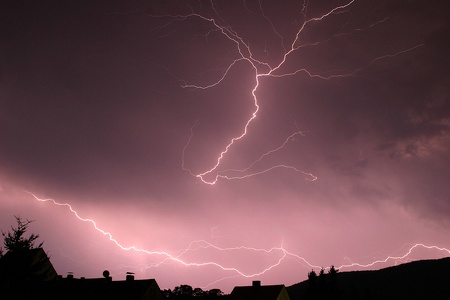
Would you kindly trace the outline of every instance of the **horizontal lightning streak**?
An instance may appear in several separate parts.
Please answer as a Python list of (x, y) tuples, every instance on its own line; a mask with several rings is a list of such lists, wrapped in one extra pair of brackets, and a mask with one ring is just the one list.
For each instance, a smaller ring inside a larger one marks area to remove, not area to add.
[(442, 247), (426, 245), (421, 243), (417, 243), (417, 244), (412, 245), (404, 255), (400, 256), (389, 256), (384, 259), (380, 260), (377, 260), (370, 263), (365, 264), (357, 263), (345, 264), (340, 266), (339, 269), (355, 267), (368, 268), (381, 263), (386, 263), (393, 260), (396, 261), (400, 260), (404, 260), (411, 254), (413, 250), (420, 247), (423, 248), (430, 250), (436, 250), (440, 251), (445, 252), (449, 255), (450, 255), (450, 250), (446, 248)]
[[(161, 256), (165, 257), (160, 262), (147, 265), (147, 268), (153, 268), (161, 266), (165, 262), (170, 261), (175, 262), (187, 267), (200, 267), (213, 266), (227, 272), (232, 272), (236, 274), (227, 276), (213, 282), (218, 282), (225, 279), (240, 276), (247, 278), (259, 276), (268, 272), (279, 266), (285, 260), (289, 257), (299, 260), (306, 264), (309, 268), (318, 269), (323, 267), (311, 263), (304, 258), (294, 253), (288, 251), (281, 246), (268, 249), (264, 249), (251, 247), (241, 246), (221, 248), (204, 240), (199, 240), (191, 242), (188, 247), (171, 253), (164, 251), (152, 251), (131, 246), (127, 247), (122, 245), (115, 239), (111, 233), (98, 227), (95, 221), (91, 219), (81, 217), (77, 211), (68, 203), (60, 203), (51, 198), (43, 199), (30, 192), (26, 191), (29, 194), (36, 200), (40, 202), (49, 202), (57, 206), (67, 207), (78, 220), (89, 223), (93, 226), (95, 230), (105, 236), (119, 248), (125, 251), (133, 251), (149, 255)], [(275, 254), (279, 256), (274, 263), (265, 267), (258, 272), (250, 273), (246, 273), (234, 267), (228, 267), (212, 261), (202, 262), (186, 262), (180, 258), (189, 252), (197, 251), (201, 249), (210, 249), (223, 252), (241, 251), (248, 251), (254, 253)], [(356, 263), (344, 264), (336, 268), (338, 269), (353, 268), (357, 267), (362, 268), (369, 268), (381, 263), (386, 263), (393, 260), (397, 261), (407, 259), (416, 248), (422, 248), (430, 250), (436, 250), (444, 252), (450, 256), (450, 250), (446, 248), (433, 245), (427, 245), (418, 243), (411, 246), (404, 255), (398, 256), (389, 256), (384, 259), (377, 260), (370, 263)]]
[(279, 265), (286, 255), (286, 252), (281, 248), (272, 248), (268, 250), (243, 247), (228, 248), (222, 249), (204, 241), (201, 241), (207, 244), (207, 246), (202, 248), (213, 248), (220, 251), (241, 250), (243, 249), (253, 251), (262, 251), (268, 253), (279, 250), (282, 254), (277, 262), (265, 268), (261, 271), (249, 274), (245, 273), (234, 267), (227, 267), (212, 261), (198, 263), (196, 262), (188, 262), (184, 261), (180, 258), (182, 254), (192, 250), (192, 246), (196, 242), (192, 242), (188, 248), (184, 250), (183, 249), (179, 255), (170, 254), (169, 252), (161, 251), (151, 251), (133, 246), (129, 246), (127, 247), (122, 245), (113, 237), (111, 233), (98, 227), (95, 221), (91, 219), (81, 217), (75, 209), (68, 203), (60, 203), (51, 198), (43, 199), (28, 191), (25, 192), (29, 194), (36, 200), (40, 202), (49, 202), (59, 206), (67, 207), (70, 211), (78, 220), (89, 223), (93, 226), (95, 230), (108, 237), (109, 240), (122, 250), (127, 251), (134, 251), (150, 255), (165, 256), (165, 259), (154, 266), (158, 266), (169, 260), (188, 267), (191, 266), (197, 267), (214, 266), (224, 271), (228, 271), (236, 273), (238, 275), (249, 278), (263, 274)]
[[(236, 172), (245, 173), (249, 171), (258, 163), (269, 155), (281, 150), (293, 137), (303, 134), (299, 131), (291, 134), (280, 146), (266, 152), (244, 169), (230, 169), (219, 172), (218, 168), (230, 148), (237, 142), (245, 137), (253, 120), (257, 117), (260, 108), (256, 94), (262, 77), (280, 78), (295, 75), (302, 72), (313, 78), (328, 80), (334, 78), (351, 76), (360, 71), (369, 67), (380, 60), (393, 57), (414, 50), (424, 45), (419, 45), (391, 54), (383, 55), (372, 60), (366, 66), (347, 73), (330, 75), (326, 76), (314, 73), (306, 69), (300, 69), (287, 73), (281, 73), (280, 70), (287, 62), (288, 57), (305, 45), (299, 44), (300, 35), (309, 23), (320, 21), (347, 8), (356, 1), (352, 0), (345, 4), (334, 8), (323, 15), (305, 20), (298, 30), (288, 50), (285, 49), (283, 36), (278, 33), (270, 19), (265, 15), (260, 2), (260, 11), (263, 16), (270, 24), (274, 33), (280, 37), (284, 52), (282, 59), (273, 67), (267, 62), (260, 61), (254, 57), (249, 45), (232, 28), (220, 25), (218, 21), (213, 18), (208, 18), (199, 14), (155, 16), (151, 17), (167, 17), (172, 18), (169, 22), (157, 28), (162, 28), (176, 22), (181, 22), (191, 18), (198, 18), (210, 23), (214, 28), (235, 45), (238, 56), (225, 70), (221, 77), (213, 83), (206, 85), (182, 84), (182, 88), (205, 89), (213, 88), (223, 82), (231, 70), (239, 62), (248, 63), (255, 73), (255, 85), (250, 88), (254, 106), (254, 110), (239, 135), (231, 139), (217, 158), (212, 167), (201, 173), (195, 174), (185, 167), (184, 155), (192, 139), (194, 129), (197, 123), (191, 128), (191, 134), (187, 143), (183, 149), (182, 162), (182, 168), (198, 178), (204, 183), (214, 185), (220, 179), (230, 180), (247, 178), (269, 172), (278, 168), (289, 169), (304, 174), (307, 180), (315, 181), (317, 177), (312, 174), (288, 165), (275, 165), (264, 170), (238, 176), (224, 175), (224, 172)], [(61, 203), (51, 199), (42, 199), (30, 192), (26, 192), (39, 202), (48, 202), (54, 205), (67, 208), (78, 220), (91, 224), (95, 230), (105, 236), (120, 249), (126, 251), (134, 251), (140, 253), (162, 257), (161, 261), (148, 266), (157, 267), (170, 260), (185, 266), (203, 267), (214, 266), (221, 270), (235, 274), (224, 278), (239, 276), (250, 278), (261, 275), (277, 267), (289, 257), (302, 261), (311, 268), (321, 268), (319, 266), (312, 264), (299, 255), (289, 252), (282, 247), (275, 247), (268, 249), (262, 249), (242, 246), (236, 247), (221, 248), (203, 240), (191, 242), (187, 248), (170, 253), (165, 251), (151, 251), (133, 246), (123, 246), (111, 233), (100, 228), (93, 219), (83, 218), (69, 203)], [(210, 249), (216, 251), (249, 251), (255, 253), (276, 254), (277, 256), (274, 263), (264, 267), (260, 271), (252, 273), (246, 273), (234, 267), (224, 266), (214, 261), (200, 262), (187, 262), (181, 258), (189, 252), (197, 251), (201, 249)], [(403, 256), (391, 256), (365, 264), (357, 263), (344, 264), (337, 268), (341, 269), (358, 267), (368, 268), (381, 263), (386, 263), (393, 260), (403, 260), (408, 258), (416, 248), (441, 251), (450, 256), (450, 249), (418, 243), (411, 246)], [(302, 13), (305, 17), (308, 1), (304, 1)], [(213, 172), (217, 172), (211, 181), (204, 179)], [(219, 15), (217, 9), (211, 0), (212, 9)]]

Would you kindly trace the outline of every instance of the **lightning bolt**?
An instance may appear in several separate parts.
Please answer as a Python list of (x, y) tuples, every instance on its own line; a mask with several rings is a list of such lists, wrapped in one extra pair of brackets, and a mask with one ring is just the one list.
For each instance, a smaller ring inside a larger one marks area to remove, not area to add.
[[(206, 85), (192, 84), (183, 81), (182, 87), (203, 90), (218, 86), (223, 82), (233, 68), (240, 62), (247, 63), (254, 73), (254, 86), (249, 88), (254, 107), (253, 112), (246, 122), (240, 134), (232, 138), (217, 156), (216, 160), (209, 169), (199, 173), (195, 173), (185, 166), (185, 153), (193, 137), (193, 130), (197, 123), (191, 128), (191, 134), (182, 152), (182, 168), (191, 175), (196, 177), (206, 184), (213, 185), (220, 179), (232, 180), (243, 179), (266, 173), (276, 169), (287, 169), (303, 174), (308, 181), (317, 181), (317, 176), (293, 166), (283, 164), (275, 165), (259, 171), (251, 172), (252, 167), (269, 155), (282, 149), (286, 145), (288, 140), (301, 132), (295, 132), (280, 146), (267, 152), (257, 159), (247, 167), (240, 169), (219, 170), (222, 162), (229, 151), (235, 144), (244, 139), (249, 132), (251, 124), (257, 118), (260, 107), (257, 92), (260, 85), (260, 79), (265, 77), (280, 78), (304, 73), (311, 78), (316, 78), (324, 80), (329, 80), (335, 78), (350, 77), (363, 70), (367, 69), (378, 61), (394, 57), (416, 49), (424, 44), (417, 45), (394, 53), (387, 54), (374, 58), (365, 65), (346, 72), (331, 74), (327, 75), (313, 72), (305, 68), (301, 68), (290, 72), (282, 72), (282, 68), (286, 65), (289, 57), (304, 47), (316, 45), (320, 42), (309, 44), (300, 44), (301, 35), (307, 26), (311, 23), (319, 22), (334, 14), (344, 13), (356, 0), (352, 0), (343, 5), (337, 6), (317, 17), (306, 18), (308, 1), (304, 1), (301, 14), (305, 19), (297, 31), (293, 40), (287, 49), (285, 45), (285, 38), (276, 29), (272, 21), (265, 14), (261, 3), (258, 1), (260, 13), (269, 24), (275, 34), (280, 39), (284, 53), (280, 61), (274, 64), (255, 58), (249, 43), (229, 26), (221, 25), (221, 18), (213, 1), (211, 1), (211, 7), (213, 11), (220, 18), (217, 19), (193, 12), (185, 15), (151, 15), (151, 17), (166, 17), (171, 20), (162, 27), (167, 26), (176, 21), (184, 21), (191, 18), (199, 19), (211, 25), (211, 31), (220, 32), (224, 38), (234, 44), (238, 57), (229, 64), (219, 79)], [(364, 29), (358, 28), (351, 32), (335, 34), (328, 39), (351, 34)], [(370, 28), (386, 21), (386, 18), (368, 26)], [(244, 0), (244, 7), (250, 12)]]
[[(352, 0), (343, 5), (337, 6), (318, 17), (306, 18), (307, 13), (308, 1), (304, 1), (301, 14), (305, 19), (299, 27), (291, 43), (285, 47), (286, 38), (277, 31), (274, 25), (264, 12), (263, 7), (259, 2), (259, 10), (266, 21), (270, 23), (272, 29), (280, 39), (284, 52), (280, 61), (274, 64), (256, 58), (252, 53), (250, 45), (236, 32), (229, 26), (221, 25), (221, 20), (218, 10), (213, 1), (210, 2), (212, 9), (217, 15), (218, 19), (207, 17), (195, 12), (184, 15), (167, 15), (151, 16), (156, 18), (169, 18), (170, 21), (155, 29), (166, 27), (175, 22), (181, 22), (191, 18), (201, 20), (211, 25), (211, 31), (219, 32), (226, 39), (234, 44), (238, 57), (229, 64), (219, 79), (209, 84), (202, 85), (183, 82), (182, 87), (186, 89), (209, 89), (221, 84), (238, 63), (246, 63), (253, 71), (255, 84), (248, 89), (253, 101), (253, 111), (243, 127), (241, 133), (230, 139), (211, 166), (204, 171), (197, 173), (186, 167), (185, 152), (189, 149), (198, 121), (192, 126), (189, 138), (182, 152), (182, 168), (206, 184), (215, 185), (220, 179), (227, 180), (243, 179), (263, 174), (280, 168), (294, 171), (303, 174), (307, 180), (313, 181), (318, 180), (316, 176), (309, 172), (304, 171), (296, 167), (282, 164), (273, 166), (259, 171), (253, 171), (258, 164), (271, 155), (283, 149), (290, 142), (299, 137), (303, 137), (304, 133), (298, 129), (293, 133), (287, 136), (281, 144), (265, 152), (251, 163), (243, 168), (232, 168), (221, 170), (220, 168), (230, 148), (243, 139), (249, 133), (252, 122), (257, 118), (260, 107), (257, 92), (260, 86), (260, 78), (282, 78), (303, 73), (312, 78), (327, 80), (335, 78), (352, 76), (361, 71), (370, 67), (378, 61), (391, 58), (414, 50), (424, 45), (418, 45), (393, 53), (389, 53), (372, 59), (364, 65), (345, 72), (337, 72), (330, 74), (316, 73), (307, 69), (303, 68), (288, 72), (282, 70), (288, 63), (288, 58), (305, 47), (317, 45), (317, 43), (304, 44), (300, 43), (300, 37), (308, 24), (320, 21), (334, 14), (342, 13), (356, 1)], [(265, 249), (241, 246), (223, 248), (203, 240), (193, 241), (184, 249), (172, 252), (164, 251), (153, 251), (132, 246), (122, 245), (110, 232), (100, 228), (94, 220), (82, 217), (70, 204), (58, 202), (51, 198), (43, 199), (27, 191), (36, 201), (48, 203), (68, 209), (79, 221), (89, 223), (98, 232), (123, 251), (139, 253), (160, 258), (158, 262), (148, 265), (148, 269), (158, 267), (167, 262), (174, 262), (187, 267), (201, 267), (212, 266), (231, 275), (212, 282), (214, 283), (237, 276), (250, 278), (259, 276), (274, 269), (287, 259), (291, 258), (306, 264), (308, 268), (321, 268), (303, 257), (287, 250), (282, 246)], [(186, 254), (201, 250), (208, 250), (228, 252), (237, 251), (247, 251), (253, 253), (261, 253), (275, 255), (274, 262), (254, 272), (245, 272), (234, 266), (223, 265), (213, 261), (195, 262), (185, 259)], [(450, 250), (446, 248), (419, 243), (411, 245), (403, 255), (397, 256), (391, 256), (368, 263), (352, 263), (340, 265), (339, 269), (354, 268), (369, 268), (378, 264), (408, 259), (416, 248), (441, 251), (446, 255), (450, 255)], [(333, 39), (353, 32), (334, 34)], [(387, 20), (383, 19), (370, 26), (374, 26)], [(213, 179), (206, 179), (212, 175)]]
[[(205, 240), (200, 240), (192, 241), (186, 248), (170, 252), (166, 251), (154, 251), (131, 246), (122, 245), (110, 232), (100, 228), (93, 219), (82, 217), (69, 203), (62, 203), (50, 198), (41, 198), (28, 191), (24, 191), (33, 197), (36, 201), (53, 204), (53, 205), (66, 208), (80, 221), (88, 223), (98, 232), (105, 237), (122, 251), (142, 254), (159, 258), (157, 262), (146, 265), (140, 269), (148, 269), (157, 268), (168, 262), (176, 263), (186, 267), (204, 267), (211, 266), (230, 274), (221, 278), (208, 283), (205, 288), (225, 280), (238, 277), (251, 278), (257, 277), (273, 270), (282, 264), (286, 260), (290, 258), (298, 261), (309, 269), (316, 269), (318, 270), (324, 267), (309, 262), (306, 258), (285, 249), (283, 245), (267, 249), (243, 246), (229, 247), (220, 247)], [(183, 258), (186, 254), (198, 251), (203, 250), (228, 253), (247, 252), (252, 256), (260, 253), (272, 256), (274, 262), (265, 266), (254, 272), (245, 272), (237, 267), (222, 264), (212, 261), (195, 262)], [(428, 245), (421, 243), (416, 243), (409, 246), (403, 255), (395, 256), (387, 256), (386, 258), (373, 261), (369, 263), (363, 263), (353, 262), (339, 266), (337, 269), (365, 269), (373, 267), (378, 264), (387, 263), (391, 261), (406, 261), (411, 255), (415, 249), (420, 248), (439, 251), (448, 256), (450, 255), (450, 249), (433, 245)]]
[(422, 248), (430, 250), (437, 250), (445, 253), (450, 256), (450, 250), (446, 248), (432, 245), (426, 245), (421, 243), (417, 243), (410, 246), (404, 255), (398, 256), (389, 256), (384, 259), (374, 261), (366, 264), (356, 263), (345, 264), (340, 266), (339, 269), (352, 268), (352, 267), (369, 268), (382, 263), (386, 263), (390, 261), (405, 261), (412, 253), (416, 248)]
[[(161, 256), (162, 258), (159, 263), (152, 265), (152, 267), (157, 267), (168, 261), (172, 261), (188, 267), (194, 266), (197, 267), (213, 266), (225, 271), (234, 273), (237, 275), (249, 278), (261, 275), (279, 265), (286, 255), (286, 251), (282, 248), (260, 249), (248, 247), (220, 248), (205, 241), (193, 241), (186, 249), (171, 253), (164, 251), (152, 251), (135, 247), (136, 246), (124, 246), (115, 239), (111, 233), (100, 228), (93, 219), (85, 218), (81, 217), (77, 211), (68, 203), (60, 203), (51, 198), (43, 199), (28, 191), (25, 192), (29, 194), (36, 200), (40, 202), (49, 202), (57, 206), (67, 207), (70, 211), (78, 220), (89, 223), (93, 226), (95, 230), (105, 236), (113, 243), (123, 251), (133, 251), (144, 254), (155, 256)], [(209, 248), (222, 251), (243, 250), (270, 253), (278, 251), (282, 254), (275, 263), (258, 272), (252, 273), (245, 273), (234, 267), (224, 266), (218, 263), (212, 261), (204, 262), (190, 262), (184, 261), (181, 257), (188, 252), (194, 251), (200, 249), (204, 249)]]
[[(217, 174), (215, 180), (211, 182), (206, 181), (202, 180), (203, 182), (211, 185), (216, 183), (219, 178), (230, 180), (239, 179), (243, 179), (262, 174), (266, 173), (278, 168), (289, 169), (304, 174), (306, 180), (314, 181), (318, 178), (311, 173), (303, 171), (292, 166), (284, 165), (278, 165), (270, 167), (260, 171), (242, 175), (222, 175), (225, 173), (230, 172), (239, 173), (243, 174), (250, 170), (267, 156), (280, 150), (286, 146), (289, 142), (294, 140), (296, 136), (305, 136), (303, 132), (297, 131), (286, 138), (284, 142), (278, 147), (274, 149), (270, 150), (263, 154), (256, 160), (246, 167), (242, 169), (228, 169), (224, 170)], [(191, 134), (188, 141), (186, 145), (183, 149), (182, 162), (182, 166), (183, 170), (188, 171), (191, 175), (199, 177), (203, 179), (202, 175), (203, 176), (210, 172), (209, 171), (202, 174), (195, 174), (189, 169), (185, 167), (184, 154), (190, 143), (194, 133), (194, 128), (197, 123), (191, 128)], [(226, 154), (223, 151), (222, 155)]]

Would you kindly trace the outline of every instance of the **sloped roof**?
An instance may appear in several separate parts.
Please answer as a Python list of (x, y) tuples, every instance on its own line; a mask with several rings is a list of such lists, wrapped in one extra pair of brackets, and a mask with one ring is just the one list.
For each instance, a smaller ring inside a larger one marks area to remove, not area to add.
[(113, 281), (107, 278), (89, 279), (73, 279), (64, 278), (58, 280), (46, 282), (34, 283), (5, 285), (0, 283), (0, 289), (1, 299), (10, 300), (26, 299), (43, 300), (61, 300), (59, 299), (70, 300), (74, 299), (93, 300), (103, 299), (112, 300), (121, 300), (125, 299), (130, 300), (164, 300), (161, 292), (155, 280), (154, 279), (125, 281)]
[(124, 281), (112, 281), (105, 278), (99, 278), (97, 279), (63, 279), (58, 282), (54, 282), (48, 290), (50, 293), (48, 298), (61, 299), (131, 299), (129, 300), (148, 299), (159, 300), (163, 298), (155, 279)]
[(286, 287), (283, 285), (265, 285), (261, 286), (238, 286), (233, 289), (231, 293), (231, 298), (234, 300), (276, 300), (282, 291)]
[(7, 252), (0, 260), (0, 291), (1, 299), (43, 299), (47, 300), (56, 299), (106, 299), (111, 300), (116, 299), (139, 300), (163, 300), (163, 296), (155, 279), (139, 280), (112, 281), (111, 277), (107, 278), (82, 279), (68, 278), (63, 278), (57, 274), (43, 248), (36, 248), (22, 251)]
[(7, 252), (0, 261), (0, 280), (5, 281), (31, 280), (34, 281), (50, 281), (58, 279), (58, 275), (45, 252), (42, 248), (36, 248), (32, 249), (28, 249), (19, 251)]

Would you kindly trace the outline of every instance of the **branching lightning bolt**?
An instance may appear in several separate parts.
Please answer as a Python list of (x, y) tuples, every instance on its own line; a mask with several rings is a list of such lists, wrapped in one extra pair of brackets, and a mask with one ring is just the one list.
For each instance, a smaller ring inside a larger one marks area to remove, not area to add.
[[(34, 199), (40, 202), (49, 202), (55, 205), (68, 208), (70, 211), (78, 220), (89, 223), (99, 232), (106, 237), (118, 247), (122, 250), (127, 251), (134, 251), (148, 255), (161, 256), (162, 260), (157, 264), (153, 265), (156, 267), (169, 260), (188, 267), (193, 266), (197, 267), (214, 266), (224, 271), (229, 271), (234, 273), (237, 275), (245, 277), (252, 277), (260, 275), (270, 270), (279, 265), (286, 255), (286, 252), (281, 248), (272, 248), (268, 250), (245, 247), (225, 248), (219, 248), (205, 241), (199, 241), (193, 242), (185, 249), (174, 253), (170, 253), (165, 251), (152, 251), (135, 247), (136, 246), (124, 246), (115, 239), (111, 233), (100, 228), (93, 219), (85, 218), (81, 217), (77, 211), (68, 203), (60, 203), (51, 198), (43, 199), (38, 197), (34, 194), (27, 191), (27, 193), (34, 197)], [(204, 262), (189, 262), (185, 261), (181, 258), (183, 254), (190, 251), (194, 251), (200, 248), (213, 248), (217, 250), (224, 251), (237, 250), (241, 249), (250, 250), (261, 252), (271, 253), (275, 251), (280, 251), (282, 254), (276, 263), (267, 267), (260, 271), (255, 273), (245, 273), (234, 267), (228, 267), (212, 261)]]
[[(185, 83), (181, 84), (183, 88), (202, 89), (208, 89), (220, 85), (223, 80), (228, 76), (230, 70), (239, 62), (247, 62), (254, 72), (255, 85), (248, 89), (252, 96), (254, 107), (254, 111), (247, 120), (240, 134), (232, 138), (224, 148), (218, 155), (214, 164), (207, 170), (199, 173), (195, 173), (186, 167), (184, 158), (185, 152), (191, 141), (193, 133), (193, 128), (191, 128), (191, 134), (187, 143), (183, 150), (182, 159), (182, 168), (201, 180), (204, 184), (215, 185), (219, 179), (233, 180), (231, 179), (243, 179), (257, 175), (263, 174), (278, 168), (288, 169), (302, 173), (307, 180), (314, 181), (318, 178), (311, 173), (304, 171), (292, 166), (282, 164), (272, 166), (261, 171), (252, 172), (251, 168), (265, 157), (270, 154), (280, 150), (285, 146), (287, 142), (276, 148), (268, 151), (246, 168), (236, 169), (220, 170), (220, 165), (230, 149), (236, 143), (243, 139), (248, 134), (250, 126), (257, 116), (260, 109), (258, 98), (256, 93), (260, 85), (260, 79), (264, 77), (280, 78), (289, 76), (293, 76), (300, 73), (305, 73), (311, 78), (315, 78), (326, 80), (335, 78), (352, 76), (361, 71), (369, 67), (376, 62), (380, 60), (393, 57), (413, 50), (424, 45), (417, 45), (407, 49), (391, 54), (387, 54), (373, 59), (368, 64), (344, 73), (339, 73), (328, 75), (315, 73), (305, 68), (301, 68), (291, 72), (281, 72), (282, 67), (286, 65), (288, 57), (303, 47), (317, 45), (315, 44), (301, 44), (299, 41), (302, 33), (308, 24), (321, 21), (333, 14), (342, 13), (356, 1), (352, 0), (343, 5), (337, 6), (325, 13), (317, 17), (306, 19), (307, 1), (303, 2), (302, 15), (305, 19), (297, 31), (294, 39), (287, 50), (285, 46), (285, 39), (276, 29), (270, 18), (267, 17), (260, 2), (258, 2), (260, 13), (263, 17), (270, 25), (274, 33), (280, 38), (284, 53), (282, 59), (273, 66), (268, 62), (256, 59), (252, 52), (249, 44), (245, 42), (241, 36), (229, 26), (221, 25), (219, 20), (194, 12), (184, 15), (166, 15), (153, 17), (167, 17), (171, 19), (165, 26), (177, 20), (186, 20), (190, 18), (200, 19), (212, 25), (211, 31), (215, 31), (219, 32), (227, 39), (236, 46), (236, 50), (238, 57), (231, 62), (218, 80), (206, 85), (189, 84)], [(221, 18), (212, 0), (211, 2), (212, 10)], [(230, 171), (235, 173), (240, 173), (240, 175), (226, 175)], [(371, 27), (386, 20), (387, 19), (383, 19), (370, 26)], [(337, 34), (332, 37), (337, 37), (345, 34)], [(245, 2), (244, 7), (250, 12)], [(207, 179), (208, 176), (212, 176), (212, 179)], [(355, 32), (363, 29), (356, 29)]]
[[(340, 77), (349, 77), (381, 60), (394, 57), (416, 49), (423, 45), (418, 45), (393, 53), (374, 58), (365, 65), (347, 72), (326, 75), (315, 73), (306, 69), (299, 69), (292, 72), (282, 72), (282, 67), (286, 65), (288, 57), (303, 47), (311, 46), (315, 44), (300, 44), (299, 40), (301, 34), (309, 23), (318, 22), (336, 13), (340, 13), (352, 5), (356, 0), (352, 0), (345, 4), (334, 8), (318, 17), (306, 19), (307, 1), (303, 3), (302, 14), (306, 20), (302, 23), (289, 47), (285, 47), (285, 40), (269, 19), (264, 13), (261, 3), (259, 3), (260, 12), (266, 20), (270, 23), (273, 30), (280, 38), (284, 51), (282, 59), (276, 64), (272, 65), (268, 62), (261, 61), (255, 58), (248, 43), (228, 26), (221, 25), (220, 21), (194, 12), (186, 15), (176, 15), (152, 16), (170, 18), (170, 21), (160, 28), (179, 21), (183, 21), (189, 18), (196, 18), (212, 24), (212, 30), (219, 32), (227, 39), (235, 44), (238, 56), (225, 70), (221, 77), (214, 82), (204, 85), (199, 85), (183, 83), (182, 88), (201, 89), (208, 89), (218, 85), (226, 78), (232, 68), (239, 62), (245, 62), (254, 70), (255, 84), (248, 88), (253, 100), (254, 109), (251, 115), (247, 120), (240, 134), (232, 138), (218, 156), (216, 160), (208, 170), (196, 174), (186, 167), (184, 158), (194, 134), (194, 130), (198, 123), (191, 127), (191, 133), (182, 153), (182, 167), (192, 175), (198, 178), (205, 184), (214, 185), (220, 179), (228, 180), (243, 179), (268, 172), (278, 168), (291, 170), (302, 173), (307, 180), (315, 181), (317, 177), (311, 173), (303, 171), (295, 167), (287, 165), (276, 165), (257, 172), (252, 171), (256, 165), (270, 155), (283, 149), (290, 141), (299, 136), (303, 136), (302, 132), (298, 130), (287, 137), (281, 145), (267, 151), (246, 167), (239, 169), (232, 169), (220, 170), (221, 163), (231, 147), (242, 139), (248, 134), (250, 126), (257, 116), (260, 109), (257, 93), (260, 83), (260, 79), (264, 77), (279, 78), (304, 73), (310, 77), (325, 80)], [(249, 278), (259, 276), (279, 266), (284, 260), (291, 258), (302, 262), (310, 268), (320, 268), (320, 266), (310, 263), (304, 258), (294, 253), (287, 251), (283, 246), (264, 249), (243, 246), (222, 248), (203, 240), (191, 242), (187, 248), (172, 252), (162, 251), (154, 251), (143, 249), (133, 246), (125, 246), (115, 239), (111, 233), (99, 227), (93, 219), (83, 218), (69, 203), (61, 203), (49, 198), (43, 199), (30, 192), (26, 192), (39, 202), (47, 202), (57, 206), (67, 208), (78, 220), (91, 224), (93, 228), (107, 238), (119, 248), (124, 251), (131, 251), (162, 258), (159, 262), (146, 266), (150, 268), (157, 267), (168, 261), (174, 262), (187, 267), (193, 266), (198, 267), (212, 266), (231, 274), (225, 278), (240, 276)], [(197, 251), (201, 249), (210, 249), (216, 251), (250, 251), (276, 255), (275, 263), (262, 267), (259, 271), (251, 273), (242, 271), (236, 267), (223, 265), (213, 261), (201, 262), (186, 261), (183, 256), (189, 252)], [(377, 260), (370, 263), (352, 263), (340, 265), (339, 269), (354, 268), (369, 268), (377, 264), (407, 259), (416, 248), (441, 251), (450, 256), (450, 249), (418, 243), (409, 247), (405, 254), (400, 256), (389, 256), (384, 259)], [(218, 10), (211, 0), (212, 10), (219, 16)], [(214, 173), (213, 180), (207, 180), (206, 177)]]
[[(165, 251), (153, 251), (140, 248), (133, 246), (125, 246), (115, 239), (111, 233), (99, 227), (96, 222), (92, 219), (82, 217), (70, 204), (58, 202), (50, 198), (43, 199), (30, 192), (26, 191), (29, 194), (36, 200), (40, 202), (48, 202), (54, 205), (67, 208), (78, 220), (91, 224), (95, 230), (105, 236), (120, 249), (124, 251), (131, 251), (152, 256), (161, 257), (159, 262), (148, 265), (144, 268), (156, 268), (167, 262), (174, 262), (187, 267), (200, 267), (213, 266), (225, 272), (229, 272), (234, 275), (225, 276), (208, 284), (207, 286), (230, 278), (239, 277), (251, 278), (259, 276), (274, 269), (282, 264), (286, 259), (291, 258), (299, 261), (311, 269), (319, 269), (323, 267), (311, 263), (305, 258), (287, 250), (282, 246), (267, 249), (243, 246), (229, 247), (220, 247), (204, 240), (199, 240), (191, 242), (186, 249), (169, 252)], [(195, 262), (184, 260), (182, 256), (190, 252), (197, 251), (201, 249), (206, 249), (223, 252), (240, 251), (245, 251), (253, 253), (261, 253), (274, 255), (276, 256), (273, 263), (260, 269), (261, 270), (251, 273), (245, 272), (236, 267), (223, 265), (213, 261), (199, 262)], [(410, 246), (404, 255), (398, 256), (389, 256), (384, 259), (377, 260), (369, 263), (359, 263), (353, 262), (339, 266), (338, 269), (361, 268), (369, 268), (382, 263), (386, 263), (390, 261), (398, 261), (407, 259), (416, 248), (422, 248), (430, 250), (438, 250), (450, 256), (450, 250), (446, 248), (433, 245), (427, 245), (418, 243)]]

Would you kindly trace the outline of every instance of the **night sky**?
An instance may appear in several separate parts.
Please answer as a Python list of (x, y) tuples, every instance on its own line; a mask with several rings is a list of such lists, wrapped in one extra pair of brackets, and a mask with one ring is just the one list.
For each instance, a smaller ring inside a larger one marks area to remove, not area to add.
[[(115, 280), (124, 280), (126, 271), (135, 272), (137, 278), (155, 278), (162, 289), (184, 284), (229, 292), (233, 286), (261, 280), (263, 284), (291, 284), (304, 280), (311, 269), (334, 265), (344, 271), (366, 268), (349, 266), (387, 260), (367, 268), (374, 269), (411, 260), (448, 256), (450, 251), (417, 246), (403, 259), (388, 259), (389, 256), (404, 257), (415, 243), (450, 249), (450, 60), (449, 0), (348, 1), (315, 0), (295, 1), (110, 1), (6, 1), (0, 3), (0, 228), (7, 230), (15, 223), (14, 214), (34, 221), (29, 231), (39, 234), (58, 274), (73, 272), (75, 277), (100, 277), (107, 268)], [(67, 207), (38, 199), (70, 204), (77, 215)], [(120, 249), (133, 246), (149, 252)]]

